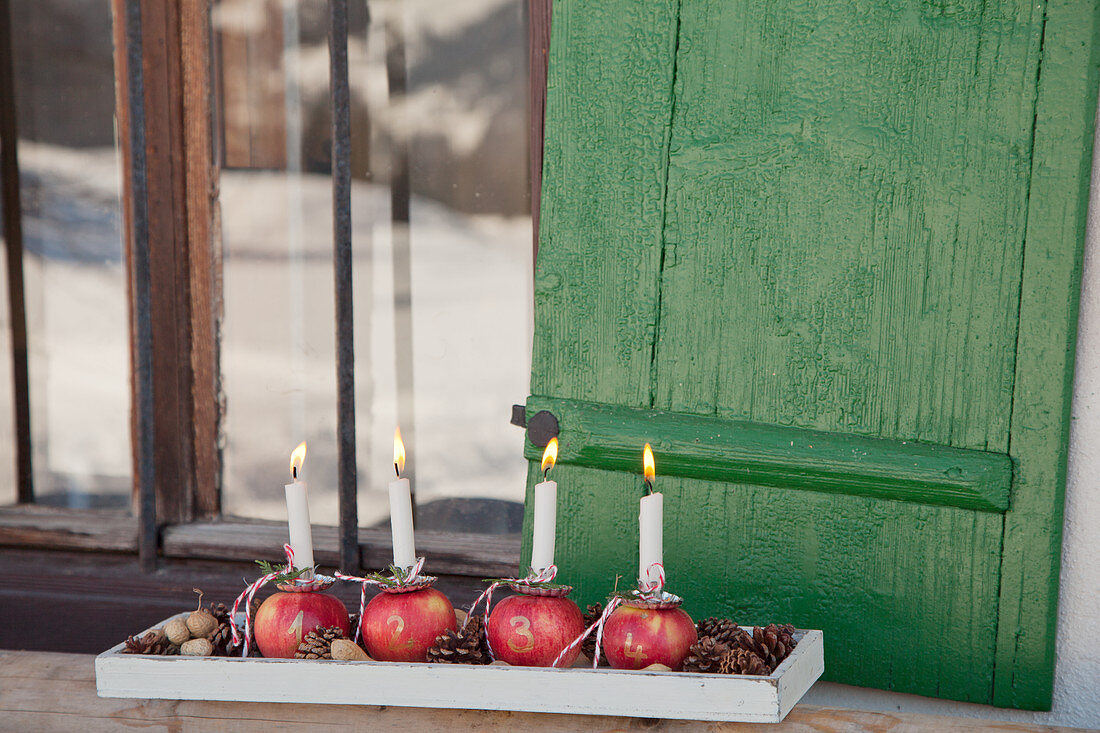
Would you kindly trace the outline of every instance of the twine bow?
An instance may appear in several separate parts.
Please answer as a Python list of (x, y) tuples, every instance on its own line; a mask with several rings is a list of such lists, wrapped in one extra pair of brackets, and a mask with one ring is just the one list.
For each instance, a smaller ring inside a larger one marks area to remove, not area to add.
[[(285, 568), (273, 571), (262, 576), (251, 584), (238, 596), (233, 605), (231, 618), (235, 619), (242, 600), (246, 601), (245, 610), (245, 619), (244, 640), (242, 656), (247, 658), (251, 641), (252, 623), (251, 603), (258, 590), (272, 580), (280, 575), (293, 571), (294, 552), (290, 544), (284, 544), (283, 548), (286, 554), (287, 564)], [(240, 637), (235, 621), (231, 625), (231, 631), (233, 642), (235, 646), (241, 643)]]
[[(366, 604), (365, 596), (368, 585), (380, 587), (385, 586), (385, 582), (375, 577), (363, 577), (346, 574), (337, 571), (334, 576), (341, 580), (361, 583), (361, 588), (359, 612), (359, 623), (356, 624), (354, 640), (357, 644), (361, 632), (362, 620)], [(420, 573), (425, 561), (425, 557), (419, 557), (411, 569), (404, 583), (410, 583), (421, 580)]]
[(639, 591), (643, 596), (660, 595), (663, 593), (663, 589), (665, 582), (665, 572), (662, 563), (652, 563), (646, 570), (644, 579), (639, 579)]
[(494, 580), (489, 586), (474, 602), (467, 613), (468, 617), (473, 615), (483, 600), (485, 601), (485, 609), (483, 617), (483, 621), (486, 631), (485, 639), (491, 658), (496, 658), (488, 638), (488, 627), (491, 608), (491, 601), (493, 592), (502, 585), (519, 584), (517, 583), (530, 584), (551, 583), (556, 576), (557, 570), (556, 565), (551, 565), (536, 572), (532, 571), (524, 578), (503, 578)]

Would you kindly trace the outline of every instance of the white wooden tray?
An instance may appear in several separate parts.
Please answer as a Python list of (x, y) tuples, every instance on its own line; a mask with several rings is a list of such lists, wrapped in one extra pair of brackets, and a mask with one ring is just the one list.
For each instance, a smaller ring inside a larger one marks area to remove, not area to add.
[(97, 656), (95, 663), (98, 696), (103, 697), (375, 705), (453, 709), (481, 709), (723, 721), (780, 722), (824, 671), (822, 632), (800, 630), (793, 636), (798, 643), (790, 656), (769, 676), (754, 676), (617, 670), (585, 667), (564, 669), (388, 662), (355, 662), (224, 657), (189, 657), (122, 654), (123, 643)]

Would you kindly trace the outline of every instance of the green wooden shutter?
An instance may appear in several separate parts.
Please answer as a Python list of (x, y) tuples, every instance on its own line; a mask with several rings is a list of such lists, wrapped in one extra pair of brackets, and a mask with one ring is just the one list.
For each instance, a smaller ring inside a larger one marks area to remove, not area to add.
[(635, 580), (641, 441), (653, 443), (665, 505), (665, 557), (670, 586), (693, 616), (728, 615), (740, 622), (789, 622), (826, 631), (828, 680), (1024, 709), (1049, 708), (1074, 335), (1097, 85), (1097, 0), (1051, 2), (699, 0), (555, 0), (552, 31), (530, 414), (548, 408), (561, 424), (558, 565), (585, 604)]

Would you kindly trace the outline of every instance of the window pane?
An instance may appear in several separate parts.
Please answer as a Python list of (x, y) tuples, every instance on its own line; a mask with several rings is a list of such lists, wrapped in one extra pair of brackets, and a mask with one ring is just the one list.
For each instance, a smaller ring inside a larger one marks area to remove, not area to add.
[[(531, 231), (527, 168), (527, 32), (524, 0), (393, 2), (376, 1), (353, 5), (350, 40), (357, 424), (361, 525), (387, 523), (393, 428), (400, 421), (409, 448), (421, 528), (485, 532), (519, 532), (525, 479), (521, 431), (508, 424), (511, 403), (525, 399), (529, 377), (531, 277)], [(226, 399), (225, 512), (280, 520), (285, 517), (282, 490), (289, 450), (304, 438), (310, 445), (307, 469), (314, 521), (336, 524), (335, 371), (327, 27), (327, 4), (319, 0), (294, 4), (263, 0), (224, 0), (216, 6), (223, 166), (221, 190), (225, 303), (222, 355)], [(409, 224), (393, 220), (408, 200)]]
[[(22, 210), (35, 496), (38, 503), (79, 507), (129, 508), (131, 488), (129, 359), (126, 290), (120, 210), (120, 158), (116, 140), (111, 10), (109, 1), (51, 0), (37, 3), (11, 3)], [(5, 342), (4, 360), (10, 360), (10, 346)], [(0, 418), (7, 422), (10, 408)]]

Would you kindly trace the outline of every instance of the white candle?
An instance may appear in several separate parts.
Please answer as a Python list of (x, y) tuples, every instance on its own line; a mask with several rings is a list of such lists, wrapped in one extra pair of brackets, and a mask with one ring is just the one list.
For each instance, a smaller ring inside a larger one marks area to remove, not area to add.
[(538, 573), (554, 564), (556, 521), (557, 483), (551, 480), (547, 480), (536, 485), (534, 489), (534, 504), (533, 545), (531, 563), (531, 568)]
[(642, 497), (640, 504), (639, 529), (639, 582), (643, 584), (651, 584), (657, 582), (659, 575), (651, 566), (655, 563), (663, 564), (663, 495), (658, 492)]
[(399, 478), (389, 484), (390, 512), (391, 533), (393, 548), (393, 563), (396, 568), (402, 569), (413, 566), (416, 562), (412, 514), (411, 489), (409, 479)]
[(411, 488), (409, 480), (399, 477), (405, 465), (405, 451), (399, 428), (396, 428), (394, 438), (394, 467), (398, 478), (389, 484), (391, 534), (393, 550), (393, 565), (399, 569), (408, 568), (416, 564), (412, 511)]
[(297, 569), (313, 569), (314, 560), (308, 499), (308, 487), (306, 482), (298, 480), (298, 476), (306, 454), (306, 443), (304, 442), (292, 453), (291, 462), (292, 483), (285, 485), (285, 492), (288, 516), (289, 543), (294, 553), (293, 565)]
[(643, 496), (640, 502), (639, 527), (639, 584), (651, 586), (659, 581), (660, 574), (652, 565), (657, 564), (663, 565), (663, 495), (659, 493), (652, 493), (652, 484), (655, 478), (655, 464), (650, 444), (646, 443), (643, 452), (643, 470), (647, 487), (651, 493)]
[(531, 568), (538, 573), (554, 564), (556, 524), (557, 484), (547, 478), (548, 472), (555, 465), (558, 449), (558, 441), (556, 436), (549, 441), (544, 451), (541, 466), (544, 476), (544, 481), (536, 485), (534, 491), (534, 511)]

